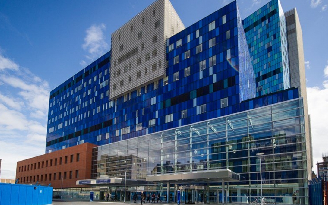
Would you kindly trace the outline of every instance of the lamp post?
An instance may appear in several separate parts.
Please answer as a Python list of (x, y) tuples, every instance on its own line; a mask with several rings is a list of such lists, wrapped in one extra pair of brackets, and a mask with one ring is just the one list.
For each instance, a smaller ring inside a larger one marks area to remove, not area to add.
[(257, 153), (256, 156), (258, 156), (260, 159), (260, 171), (261, 185), (261, 205), (263, 205), (263, 201), (262, 188), (262, 172), (261, 165), (262, 155), (264, 155), (264, 153)]

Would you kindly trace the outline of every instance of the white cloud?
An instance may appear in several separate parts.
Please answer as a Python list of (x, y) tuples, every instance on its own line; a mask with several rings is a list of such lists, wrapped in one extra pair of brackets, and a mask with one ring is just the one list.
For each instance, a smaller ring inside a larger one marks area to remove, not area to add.
[(324, 73), (325, 77), (328, 77), (328, 63), (324, 69)]
[(311, 0), (311, 7), (314, 8), (318, 7), (322, 2), (322, 0)]
[(21, 110), (21, 108), (24, 104), (23, 102), (19, 101), (16, 99), (11, 98), (7, 96), (3, 95), (0, 92), (0, 102), (2, 102), (6, 104), (8, 106), (16, 110)]
[(261, 0), (251, 0), (253, 1), (253, 5), (257, 5), (261, 3)]
[[(322, 113), (328, 113), (328, 82), (323, 82), (324, 87), (322, 90), (318, 87), (307, 87), (309, 113), (311, 117), (311, 131), (312, 135), (313, 159), (313, 163), (314, 165), (318, 162), (322, 161), (322, 154), (327, 152), (328, 139), (326, 136), (328, 132), (328, 128), (327, 124), (328, 120), (328, 115)], [(313, 169), (316, 170), (316, 168)]]
[(105, 37), (104, 32), (106, 29), (106, 28), (105, 24), (101, 24), (99, 25), (93, 25), (86, 30), (86, 36), (84, 39), (84, 43), (82, 46), (83, 49), (89, 53), (86, 57), (87, 58), (91, 60), (94, 60), (94, 58), (99, 57), (106, 51), (107, 51), (108, 47), (109, 47), (105, 40)]
[(328, 10), (327, 9), (327, 7), (328, 5), (323, 5), (325, 6), (322, 6), (321, 10), (324, 11)]
[(310, 61), (305, 61), (305, 67), (308, 69), (310, 69)]
[(27, 69), (19, 66), (14, 62), (0, 55), (0, 79), (1, 83), (0, 104), (0, 158), (2, 158), (2, 173), (1, 178), (15, 178), (16, 165), (17, 161), (33, 157), (37, 155), (44, 154), (47, 130), (46, 129), (46, 122), (48, 110), (49, 87), (48, 83), (32, 73)]
[(19, 66), (14, 62), (9, 59), (4, 57), (5, 56), (0, 55), (0, 71), (3, 70), (7, 69), (12, 70), (18, 70), (18, 68)]

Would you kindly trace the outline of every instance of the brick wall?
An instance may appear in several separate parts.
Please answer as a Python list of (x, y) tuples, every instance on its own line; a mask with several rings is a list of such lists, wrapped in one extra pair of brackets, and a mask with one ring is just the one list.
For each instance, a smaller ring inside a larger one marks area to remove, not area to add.
[(57, 151), (17, 162), (16, 175), (16, 179), (19, 179), (19, 184), (34, 184), (37, 182), (42, 185), (48, 185), (51, 183), (52, 188), (58, 188), (81, 187), (75, 184), (77, 180), (84, 179), (91, 179), (92, 153), (92, 149), (97, 146), (89, 143), (85, 143), (80, 145)]

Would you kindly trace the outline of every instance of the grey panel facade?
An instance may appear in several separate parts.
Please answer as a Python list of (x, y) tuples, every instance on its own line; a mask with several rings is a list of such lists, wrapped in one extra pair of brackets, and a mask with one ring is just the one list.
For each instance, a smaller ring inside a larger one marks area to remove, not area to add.
[(127, 92), (134, 90), (145, 84), (149, 83), (161, 78), (165, 75), (166, 61), (166, 51), (165, 44), (167, 38), (179, 32), (185, 28), (183, 24), (172, 5), (168, 0), (158, 0), (152, 4), (112, 34), (112, 52), (111, 65), (110, 90), (110, 98), (112, 99), (123, 95)]

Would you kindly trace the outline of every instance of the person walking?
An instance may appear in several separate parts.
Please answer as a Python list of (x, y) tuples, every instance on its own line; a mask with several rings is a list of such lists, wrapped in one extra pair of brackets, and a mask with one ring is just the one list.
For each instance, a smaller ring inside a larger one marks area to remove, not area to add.
[(109, 201), (109, 193), (107, 193), (106, 196), (106, 201)]
[(148, 192), (147, 197), (147, 202), (150, 203), (150, 194)]
[(157, 198), (157, 204), (159, 201), (162, 202), (160, 199), (160, 193), (158, 193)]
[(155, 193), (153, 193), (152, 196), (152, 203), (155, 203)]
[(135, 193), (133, 197), (134, 203), (136, 203), (137, 199), (137, 193)]
[(141, 205), (142, 205), (144, 198), (144, 194), (142, 192), (141, 194)]

